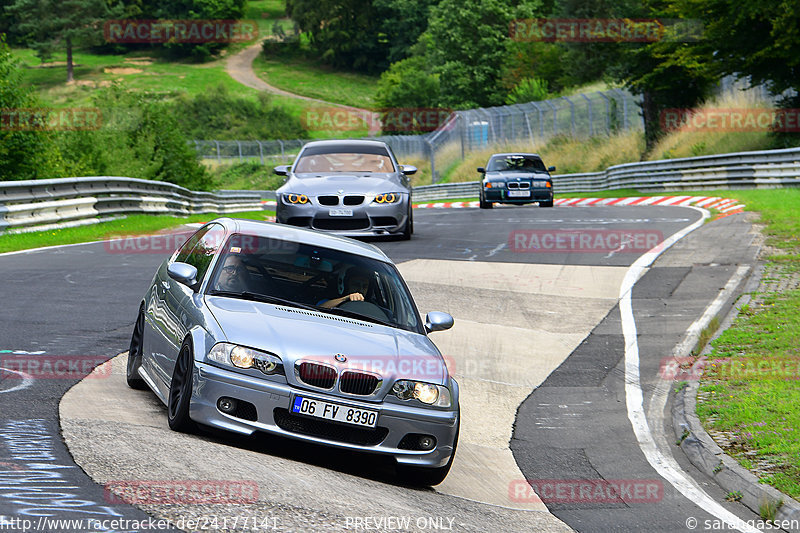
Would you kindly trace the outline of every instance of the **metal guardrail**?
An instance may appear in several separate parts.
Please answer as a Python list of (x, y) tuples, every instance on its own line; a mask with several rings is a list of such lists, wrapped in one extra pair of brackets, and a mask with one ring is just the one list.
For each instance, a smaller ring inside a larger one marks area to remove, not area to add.
[[(553, 175), (554, 190), (558, 193), (593, 192), (621, 189), (635, 189), (645, 191), (763, 188), (800, 187), (800, 148), (778, 150), (746, 152), (666, 160), (632, 163), (613, 166), (602, 172), (560, 175)], [(479, 192), (479, 181), (422, 186), (414, 188), (414, 201), (423, 201), (477, 196)]]
[[(121, 177), (95, 177), (11, 182), (0, 182), (0, 232), (10, 229), (40, 229), (52, 224), (77, 225), (103, 217), (140, 213), (183, 215), (198, 213), (231, 213), (239, 211), (263, 209), (262, 200), (274, 200), (275, 191), (219, 191), (215, 193), (196, 192), (168, 183)], [(613, 166), (601, 172), (552, 176), (556, 193), (591, 192), (630, 188), (647, 191), (800, 187), (800, 148), (748, 152), (634, 163)], [(479, 182), (475, 181), (414, 187), (413, 194), (414, 201), (424, 201), (478, 196)]]
[(261, 197), (257, 192), (241, 191), (221, 193), (195, 192), (170, 183), (122, 177), (88, 177), (41, 180), (0, 182), (0, 232), (10, 229), (32, 228), (39, 229), (57, 223), (60, 227), (82, 224), (96, 218), (139, 213), (181, 215), (208, 213), (226, 213), (262, 209)]

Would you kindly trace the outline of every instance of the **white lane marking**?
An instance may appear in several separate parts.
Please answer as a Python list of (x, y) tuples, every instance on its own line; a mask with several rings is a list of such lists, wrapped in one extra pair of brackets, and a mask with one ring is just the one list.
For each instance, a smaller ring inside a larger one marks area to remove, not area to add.
[(34, 380), (32, 376), (24, 372), (3, 368), (5, 367), (0, 367), (0, 371), (10, 372), (18, 375), (22, 378), (22, 382), (14, 387), (6, 390), (0, 390), (0, 394), (14, 392), (19, 390), (23, 390), (28, 388), (32, 385)]
[(643, 404), (643, 394), (640, 381), (639, 356), (636, 325), (633, 313), (631, 296), (634, 285), (657, 258), (679, 240), (702, 225), (710, 215), (706, 210), (694, 207), (687, 207), (702, 212), (701, 219), (672, 235), (661, 244), (639, 257), (627, 271), (620, 290), (620, 306), (623, 334), (625, 341), (625, 380), (626, 404), (629, 418), (640, 448), (650, 464), (660, 475), (688, 499), (719, 519), (741, 531), (751, 533), (760, 532), (726, 509), (713, 499), (684, 472), (673, 458), (662, 453), (656, 444), (645, 414)]

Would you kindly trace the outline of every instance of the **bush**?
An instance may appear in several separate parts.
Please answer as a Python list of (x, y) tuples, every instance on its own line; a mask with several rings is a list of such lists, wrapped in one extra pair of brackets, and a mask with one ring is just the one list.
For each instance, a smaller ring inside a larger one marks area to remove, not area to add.
[(202, 165), (198, 163), (196, 154), (179, 128), (171, 105), (159, 101), (145, 93), (132, 93), (116, 86), (98, 91), (93, 103), (101, 110), (103, 118), (102, 127), (96, 130), (58, 133), (55, 137), (64, 161), (66, 176), (122, 176), (170, 182), (194, 190), (210, 190), (212, 185), (210, 176)]
[(230, 140), (253, 139), (262, 140), (307, 138), (307, 133), (299, 119), (288, 114), (284, 109), (271, 104), (270, 96), (265, 93), (260, 93), (257, 100), (238, 97), (230, 94), (222, 84), (194, 97), (180, 96), (175, 103), (173, 113), (182, 132), (188, 139), (207, 140)]
[(506, 103), (510, 105), (513, 104), (539, 101), (547, 99), (549, 94), (547, 81), (536, 78), (525, 78), (518, 84), (513, 89), (506, 98)]

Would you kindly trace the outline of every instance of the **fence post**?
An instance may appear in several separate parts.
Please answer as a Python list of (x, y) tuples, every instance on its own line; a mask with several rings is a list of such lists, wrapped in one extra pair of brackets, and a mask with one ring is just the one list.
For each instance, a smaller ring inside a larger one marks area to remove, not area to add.
[(425, 139), (426, 144), (428, 148), (428, 151), (430, 160), (431, 174), (432, 184), (436, 184), (437, 180), (435, 165), (435, 154), (431, 140)]
[(259, 149), (260, 159), (262, 166), (264, 163), (263, 147), (261, 141), (255, 141), (258, 143)]
[(284, 148), (284, 144), (283, 141), (279, 140), (278, 141), (281, 151), (281, 155), (282, 161), (285, 156)]
[(581, 95), (585, 100), (587, 104), (590, 137), (594, 136), (593, 126), (593, 122), (592, 105), (591, 101), (586, 95), (582, 93)]
[(608, 96), (603, 92), (601, 91), (597, 93), (603, 98), (605, 102), (606, 112), (606, 134), (610, 134), (611, 125), (610, 106), (610, 100)]
[(557, 107), (553, 104), (551, 100), (546, 100), (542, 102), (545, 103), (550, 106), (553, 112), (553, 136), (557, 135), (558, 131), (557, 116)]
[(561, 97), (566, 100), (570, 105), (571, 127), (571, 135), (574, 139), (575, 135), (575, 128), (576, 130), (575, 121), (575, 106), (573, 101), (566, 96)]
[(215, 140), (216, 147), (217, 153), (217, 159), (218, 163), (221, 163), (220, 142)]

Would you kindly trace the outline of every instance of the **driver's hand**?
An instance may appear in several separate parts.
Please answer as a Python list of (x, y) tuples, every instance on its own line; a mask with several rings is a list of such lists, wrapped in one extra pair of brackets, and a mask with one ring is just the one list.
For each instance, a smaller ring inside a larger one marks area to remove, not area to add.
[(364, 296), (360, 293), (357, 292), (353, 293), (348, 296), (350, 302), (351, 301), (364, 301)]

